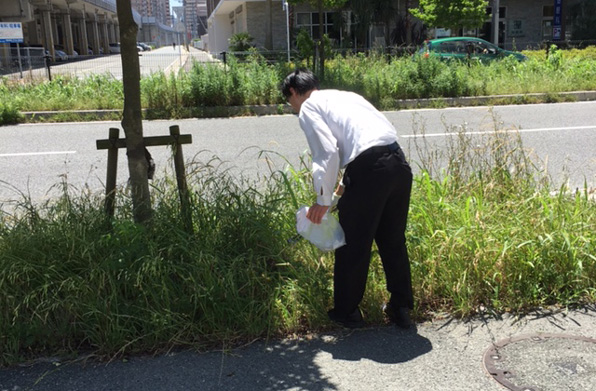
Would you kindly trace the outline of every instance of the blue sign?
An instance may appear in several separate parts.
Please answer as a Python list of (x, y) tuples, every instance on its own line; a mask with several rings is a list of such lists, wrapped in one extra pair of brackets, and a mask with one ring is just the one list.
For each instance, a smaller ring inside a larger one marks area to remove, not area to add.
[(22, 43), (23, 39), (22, 24), (19, 22), (0, 22), (0, 43)]
[(561, 40), (562, 38), (562, 4), (563, 0), (555, 0), (554, 8), (553, 31), (553, 40)]

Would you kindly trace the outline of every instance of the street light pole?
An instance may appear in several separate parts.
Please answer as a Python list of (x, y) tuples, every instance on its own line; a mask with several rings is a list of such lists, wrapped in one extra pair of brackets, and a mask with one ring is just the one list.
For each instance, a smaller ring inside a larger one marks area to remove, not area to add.
[(500, 4), (499, 0), (493, 0), (492, 15), (492, 26), (493, 30), (492, 32), (493, 37), (493, 42), (497, 47), (499, 44), (499, 21), (500, 17), (499, 12)]
[(289, 18), (289, 6), (287, 1), (283, 0), (282, 3), (282, 7), (284, 11), (285, 9), (286, 15), (286, 25), (287, 45), (287, 61), (289, 64), (290, 60), (290, 39)]

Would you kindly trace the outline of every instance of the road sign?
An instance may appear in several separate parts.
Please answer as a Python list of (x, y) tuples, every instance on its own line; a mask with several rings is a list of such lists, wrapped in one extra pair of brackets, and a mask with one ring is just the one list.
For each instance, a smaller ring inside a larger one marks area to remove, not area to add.
[(553, 40), (560, 40), (563, 38), (562, 35), (562, 0), (555, 0), (554, 8), (553, 27)]
[(0, 22), (0, 43), (23, 43), (23, 37), (22, 24), (19, 22)]

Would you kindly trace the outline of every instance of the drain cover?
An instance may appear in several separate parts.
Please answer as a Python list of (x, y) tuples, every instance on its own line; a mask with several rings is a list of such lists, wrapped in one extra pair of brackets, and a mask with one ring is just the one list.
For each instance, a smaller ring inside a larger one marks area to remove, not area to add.
[(514, 391), (558, 391), (562, 390), (577, 391), (593, 390), (596, 383), (596, 339), (560, 334), (530, 334), (510, 338), (497, 342), (484, 353), (484, 365), (489, 374), (497, 381), (507, 388)]

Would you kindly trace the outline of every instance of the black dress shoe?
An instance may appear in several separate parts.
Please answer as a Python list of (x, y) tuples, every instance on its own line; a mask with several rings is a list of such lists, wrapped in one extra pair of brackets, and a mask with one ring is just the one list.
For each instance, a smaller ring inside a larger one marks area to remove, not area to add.
[(395, 307), (390, 302), (384, 305), (383, 310), (386, 315), (390, 321), (400, 328), (404, 329), (408, 329), (412, 326), (412, 322), (409, 315), (409, 308), (405, 307)]
[(330, 320), (343, 326), (344, 327), (352, 329), (360, 328), (364, 327), (365, 323), (363, 319), (361, 311), (357, 308), (354, 312), (346, 316), (342, 316), (337, 314), (334, 308), (328, 312), (328, 316)]

